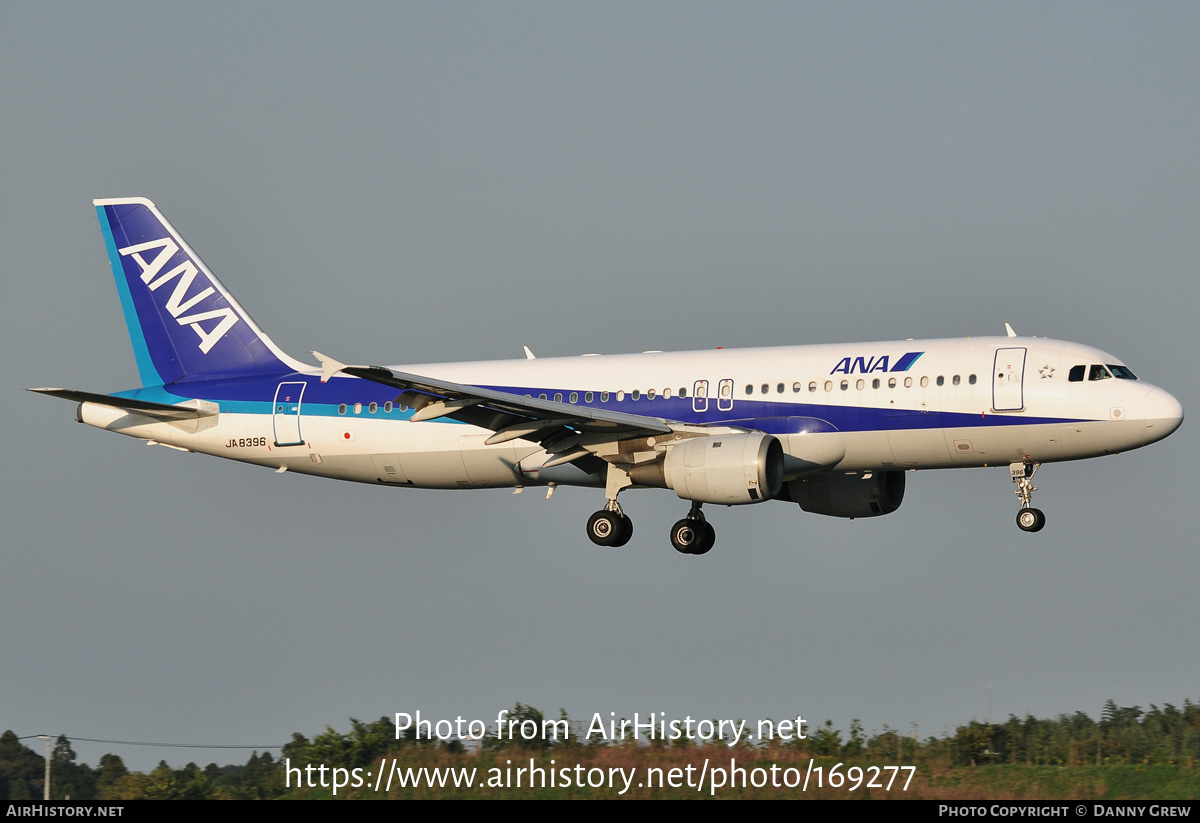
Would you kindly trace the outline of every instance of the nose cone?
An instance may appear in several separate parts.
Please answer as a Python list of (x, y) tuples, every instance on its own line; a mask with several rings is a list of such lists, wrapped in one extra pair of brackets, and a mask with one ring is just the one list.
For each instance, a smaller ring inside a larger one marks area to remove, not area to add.
[(1181, 425), (1184, 415), (1182, 406), (1176, 398), (1164, 390), (1156, 387), (1147, 394), (1143, 402), (1144, 418), (1148, 436), (1148, 443), (1163, 439), (1173, 433)]

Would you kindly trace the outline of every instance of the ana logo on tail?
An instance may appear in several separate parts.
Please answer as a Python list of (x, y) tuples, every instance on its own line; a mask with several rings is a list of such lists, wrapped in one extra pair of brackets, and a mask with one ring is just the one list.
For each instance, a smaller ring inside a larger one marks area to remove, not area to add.
[[(181, 326), (189, 326), (200, 338), (199, 350), (206, 355), (222, 337), (239, 322), (239, 318), (230, 307), (184, 315), (216, 291), (211, 285), (207, 285), (197, 293), (188, 298), (188, 292), (200, 271), (195, 264), (185, 257), (183, 262), (166, 272), (161, 273), (179, 250), (179, 245), (169, 238), (163, 238), (119, 249), (119, 254), (133, 259), (141, 269), (141, 279), (153, 293), (173, 278), (178, 278), (173, 291), (165, 303), (165, 308)], [(158, 253), (149, 263), (143, 258), (142, 253), (157, 249)], [(206, 331), (201, 325), (201, 321), (220, 320), (217, 324)]]

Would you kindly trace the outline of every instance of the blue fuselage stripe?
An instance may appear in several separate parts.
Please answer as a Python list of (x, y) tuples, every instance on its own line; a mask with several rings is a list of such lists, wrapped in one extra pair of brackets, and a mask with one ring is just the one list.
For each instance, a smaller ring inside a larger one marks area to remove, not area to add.
[[(707, 411), (697, 412), (691, 398), (649, 399), (645, 397), (635, 401), (628, 394), (623, 401), (580, 403), (584, 407), (639, 414), (697, 425), (729, 425), (777, 434), (842, 431), (847, 432), (1012, 426), (1083, 422), (1077, 418), (1060, 418), (1007, 414), (991, 414), (832, 405), (774, 400), (736, 400), (729, 411), (719, 411), (715, 398), (709, 398)], [(177, 403), (194, 398), (218, 402), (221, 412), (270, 415), (279, 382), (306, 382), (300, 416), (346, 417), (350, 419), (408, 420), (413, 410), (394, 405), (391, 412), (383, 412), (384, 404), (400, 395), (398, 389), (360, 379), (337, 379), (323, 383), (314, 375), (290, 374), (267, 380), (259, 378), (230, 379), (149, 387), (118, 393), (122, 396), (163, 403)], [(552, 398), (557, 393), (584, 392), (540, 387), (486, 386), (519, 396), (544, 394)], [(377, 403), (377, 412), (369, 414), (369, 404)], [(361, 404), (361, 413), (354, 414), (355, 404)], [(439, 422), (458, 422), (442, 417)], [(347, 411), (338, 413), (343, 404)]]

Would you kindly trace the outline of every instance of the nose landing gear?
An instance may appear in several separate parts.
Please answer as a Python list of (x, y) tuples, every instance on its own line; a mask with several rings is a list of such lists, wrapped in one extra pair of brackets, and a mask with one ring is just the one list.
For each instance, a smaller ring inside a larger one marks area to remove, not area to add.
[(1010, 463), (1010, 475), (1013, 482), (1017, 484), (1017, 488), (1014, 492), (1020, 500), (1022, 507), (1015, 518), (1019, 528), (1027, 532), (1038, 532), (1045, 526), (1046, 520), (1045, 514), (1039, 509), (1030, 507), (1033, 492), (1037, 491), (1037, 486), (1033, 485), (1032, 478), (1041, 464), (1030, 462)]

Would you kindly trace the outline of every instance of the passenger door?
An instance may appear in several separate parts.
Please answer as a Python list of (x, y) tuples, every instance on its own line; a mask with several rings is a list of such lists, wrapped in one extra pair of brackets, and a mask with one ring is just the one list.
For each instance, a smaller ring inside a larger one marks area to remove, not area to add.
[(998, 411), (1019, 411), (1024, 408), (1023, 395), (1023, 374), (1027, 350), (1023, 347), (998, 348), (995, 355), (993, 374), (993, 410)]

